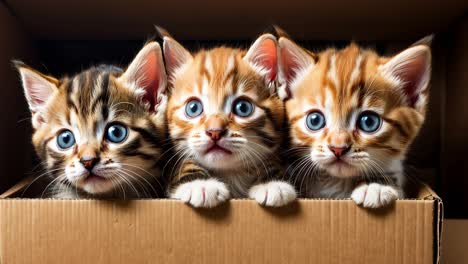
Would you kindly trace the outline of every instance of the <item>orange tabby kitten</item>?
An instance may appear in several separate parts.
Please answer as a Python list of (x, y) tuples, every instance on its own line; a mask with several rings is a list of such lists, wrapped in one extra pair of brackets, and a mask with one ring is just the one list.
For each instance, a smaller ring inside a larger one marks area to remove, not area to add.
[(266, 206), (281, 206), (295, 199), (296, 193), (291, 184), (281, 180), (284, 175), (276, 154), (283, 138), (281, 130), (284, 120), (284, 110), (282, 101), (276, 96), (275, 83), (277, 72), (277, 41), (272, 35), (263, 35), (246, 51), (224, 47), (220, 47), (209, 50), (203, 50), (193, 55), (169, 36), (165, 36), (163, 50), (170, 78), (169, 95), (167, 114), (170, 135), (177, 151), (177, 158), (180, 164), (174, 171), (168, 193), (171, 198), (180, 199), (196, 207), (213, 207), (231, 197), (249, 197)]
[(162, 144), (166, 132), (165, 125), (165, 103), (163, 92), (166, 85), (166, 78), (161, 49), (158, 43), (153, 42), (146, 45), (139, 53), (125, 72), (116, 67), (110, 66), (93, 67), (70, 77), (65, 77), (59, 80), (42, 74), (21, 63), (15, 63), (20, 73), (25, 93), (32, 115), (32, 124), (34, 129), (33, 144), (51, 179), (50, 184), (45, 188), (43, 195), (59, 198), (125, 198), (148, 197), (157, 195), (157, 188), (160, 177), (159, 159), (162, 152)]
[(286, 37), (281, 37), (279, 41), (280, 57), (279, 77), (281, 97), (286, 100), (287, 117), (290, 124), (291, 151), (297, 154), (296, 159), (291, 165), (300, 189), (306, 197), (345, 198), (351, 197), (356, 203), (365, 207), (380, 207), (392, 203), (395, 199), (404, 197), (403, 186), (405, 179), (402, 166), (408, 148), (420, 129), (424, 121), (428, 96), (428, 85), (430, 77), (431, 59), (430, 47), (423, 44), (415, 45), (390, 58), (380, 56), (373, 51), (360, 48), (354, 43), (341, 50), (329, 49), (315, 55), (300, 47)]

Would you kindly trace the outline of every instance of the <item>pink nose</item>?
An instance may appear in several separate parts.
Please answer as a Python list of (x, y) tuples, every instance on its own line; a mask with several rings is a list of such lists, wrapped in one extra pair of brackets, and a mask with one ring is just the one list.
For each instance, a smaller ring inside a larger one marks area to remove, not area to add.
[(208, 129), (210, 130), (206, 130), (206, 134), (213, 140), (216, 141), (218, 140), (226, 134), (227, 130), (225, 129)]
[(351, 146), (338, 147), (332, 146), (328, 146), (329, 148), (334, 154), (337, 158), (339, 158), (347, 153), (351, 148)]
[(99, 162), (99, 158), (95, 157), (82, 157), (80, 160), (80, 161), (87, 170), (89, 170), (93, 169), (94, 166)]

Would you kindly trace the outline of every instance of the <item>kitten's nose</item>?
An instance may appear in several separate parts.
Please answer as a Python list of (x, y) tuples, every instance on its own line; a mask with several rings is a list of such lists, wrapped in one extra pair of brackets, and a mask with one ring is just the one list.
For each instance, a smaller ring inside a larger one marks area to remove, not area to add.
[(85, 168), (89, 171), (93, 169), (95, 165), (99, 162), (99, 158), (95, 157), (93, 157), (87, 156), (89, 157), (83, 157), (80, 159), (80, 163), (82, 163)]
[(205, 131), (208, 136), (213, 140), (216, 141), (218, 140), (226, 134), (227, 130), (225, 129), (210, 129)]
[(329, 148), (334, 154), (337, 158), (339, 158), (347, 153), (351, 148), (351, 146), (343, 146), (337, 147), (330, 145)]
[(220, 115), (213, 115), (208, 118), (205, 124), (205, 131), (206, 135), (210, 137), (212, 140), (216, 141), (222, 138), (227, 132), (227, 120), (224, 116)]

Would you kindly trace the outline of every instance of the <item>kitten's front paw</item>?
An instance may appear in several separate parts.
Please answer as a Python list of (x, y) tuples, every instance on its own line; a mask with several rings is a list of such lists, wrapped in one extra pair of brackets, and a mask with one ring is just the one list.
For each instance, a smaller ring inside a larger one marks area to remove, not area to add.
[(194, 207), (202, 207), (209, 208), (214, 207), (225, 201), (229, 198), (230, 194), (225, 184), (215, 179), (209, 179), (207, 180), (195, 180), (191, 182), (184, 183), (175, 188), (175, 190), (170, 194), (170, 198), (178, 199), (190, 204)]
[(267, 206), (278, 207), (285, 205), (291, 202), (296, 199), (297, 195), (295, 190), (293, 186), (286, 182), (278, 181), (267, 182), (269, 183), (260, 184), (256, 185), (250, 188), (249, 193), (249, 197), (256, 200), (260, 204)]
[(357, 204), (367, 208), (377, 208), (386, 206), (392, 203), (401, 196), (400, 195), (398, 190), (395, 187), (376, 183), (367, 184), (362, 182), (359, 186), (355, 188), (351, 195), (351, 197)]

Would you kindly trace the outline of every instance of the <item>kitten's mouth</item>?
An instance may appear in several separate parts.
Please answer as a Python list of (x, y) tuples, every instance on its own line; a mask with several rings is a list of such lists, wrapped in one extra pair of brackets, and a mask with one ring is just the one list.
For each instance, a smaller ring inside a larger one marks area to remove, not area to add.
[(107, 178), (106, 178), (92, 173), (88, 175), (84, 180), (85, 183), (96, 183), (100, 182), (107, 181)]
[(330, 161), (327, 165), (328, 167), (341, 170), (345, 170), (353, 168), (354, 166), (347, 161), (341, 158), (337, 158), (332, 161)]
[(212, 153), (220, 153), (227, 154), (231, 154), (233, 153), (229, 150), (215, 143), (205, 151), (205, 154)]
[(328, 173), (335, 177), (342, 178), (354, 177), (356, 175), (357, 171), (355, 167), (351, 164), (345, 160), (341, 159), (335, 159), (327, 164), (326, 166)]
[(113, 181), (111, 177), (102, 176), (98, 174), (89, 172), (87, 176), (83, 177), (76, 183), (77, 187), (78, 187), (87, 193), (94, 194), (105, 193), (110, 191), (115, 187), (115, 183)]
[(350, 166), (350, 164), (346, 161), (340, 158), (336, 158), (336, 159), (330, 162), (329, 165), (336, 165), (341, 166), (346, 165)]

